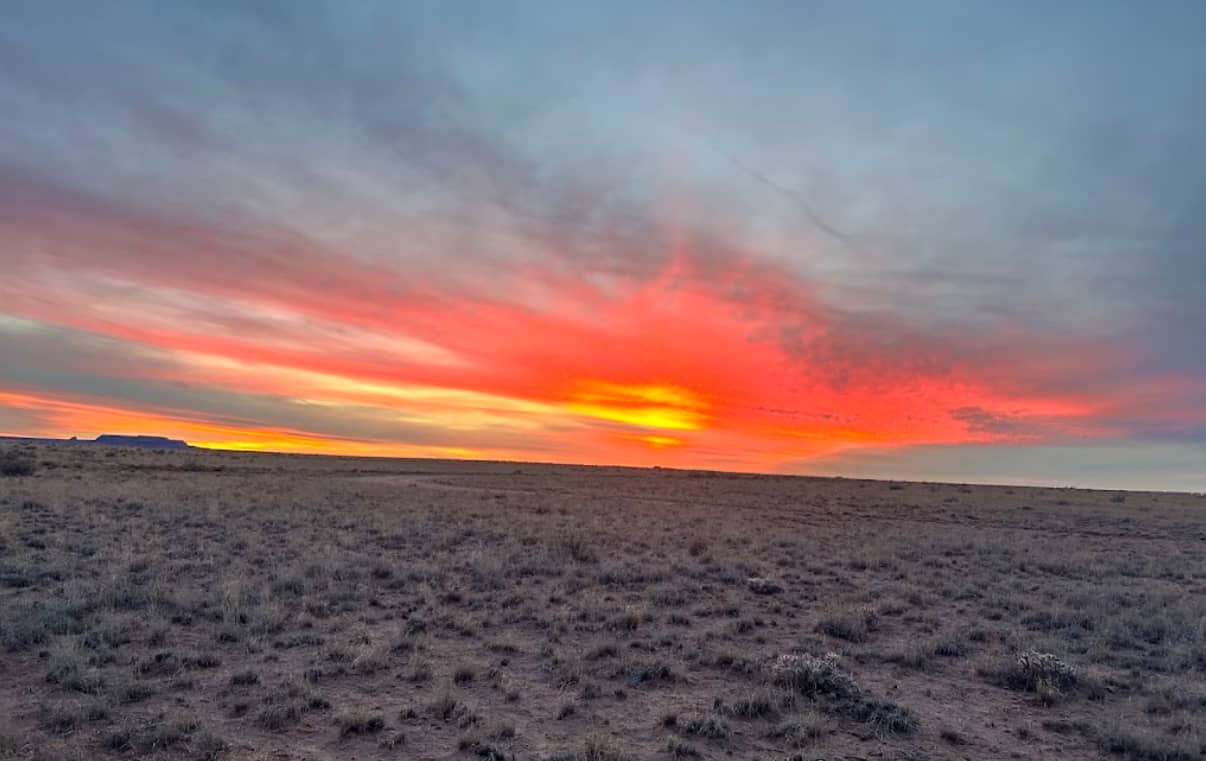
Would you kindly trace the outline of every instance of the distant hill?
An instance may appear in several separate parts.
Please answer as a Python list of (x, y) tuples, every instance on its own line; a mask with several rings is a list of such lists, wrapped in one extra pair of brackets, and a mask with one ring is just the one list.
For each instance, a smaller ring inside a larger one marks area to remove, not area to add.
[(186, 449), (191, 448), (187, 442), (158, 436), (134, 435), (124, 435), (104, 434), (95, 438), (94, 443), (108, 445), (162, 449)]
[(6, 436), (0, 436), (0, 441), (9, 441), (29, 443), (78, 445), (97, 445), (130, 447), (154, 449), (191, 449), (192, 447), (185, 441), (158, 436), (134, 435), (103, 434), (93, 439), (81, 439), (74, 437), (68, 439)]

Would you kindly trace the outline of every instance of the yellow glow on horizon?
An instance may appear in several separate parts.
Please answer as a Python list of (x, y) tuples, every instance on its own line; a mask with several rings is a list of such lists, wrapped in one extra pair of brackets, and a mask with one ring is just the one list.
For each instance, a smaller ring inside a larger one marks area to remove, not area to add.
[(462, 459), (485, 459), (487, 453), (465, 447), (397, 445), (387, 443), (316, 439), (301, 436), (293, 437), (248, 438), (219, 441), (191, 442), (194, 447), (219, 451), (258, 452), (272, 452), (344, 456), (441, 458)]
[(228, 440), (214, 440), (189, 442), (192, 446), (205, 449), (237, 451), (275, 451), (341, 453), (341, 442), (324, 440), (298, 436), (265, 435), (260, 438), (247, 438)]
[(710, 417), (706, 413), (709, 405), (701, 396), (684, 387), (665, 384), (627, 385), (603, 381), (582, 381), (569, 395), (567, 407), (576, 413), (597, 419), (623, 423), (639, 427), (663, 430), (701, 430)]
[(679, 447), (685, 444), (683, 440), (673, 437), (657, 435), (644, 435), (642, 436), (627, 437), (633, 440), (642, 442), (654, 449), (662, 449)]

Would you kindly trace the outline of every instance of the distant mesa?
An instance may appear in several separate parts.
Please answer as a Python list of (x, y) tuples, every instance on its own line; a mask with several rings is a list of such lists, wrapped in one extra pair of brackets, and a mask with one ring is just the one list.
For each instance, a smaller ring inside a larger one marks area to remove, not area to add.
[(158, 436), (102, 434), (95, 439), (94, 443), (99, 444), (119, 446), (153, 448), (158, 449), (186, 449), (191, 448), (187, 442)]
[(29, 437), (0, 436), (0, 440), (50, 444), (89, 445), (97, 445), (130, 447), (152, 449), (168, 449), (179, 450), (192, 448), (187, 442), (160, 436), (136, 435), (103, 434), (93, 439), (81, 439), (77, 437), (66, 439)]

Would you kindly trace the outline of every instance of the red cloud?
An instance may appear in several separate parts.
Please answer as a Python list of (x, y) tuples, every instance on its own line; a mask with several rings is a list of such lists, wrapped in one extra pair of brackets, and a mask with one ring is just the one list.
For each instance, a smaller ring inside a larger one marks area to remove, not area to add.
[[(667, 234), (662, 257), (629, 252), (618, 261), (642, 261), (646, 266), (568, 267), (551, 239), (520, 262), (448, 255), (460, 274), (405, 276), (414, 268), (341, 255), (284, 231), (229, 232), (130, 213), (45, 190), (27, 197), (22, 221), (2, 228), (14, 249), (11, 277), (0, 288), (8, 314), (108, 335), (177, 355), (176, 369), (129, 366), (117, 374), (337, 405), (352, 405), (420, 417), (470, 441), (483, 413), (497, 426), (513, 425), (542, 440), (529, 451), (556, 452), (550, 459), (643, 462), (658, 458), (680, 464), (728, 463), (760, 469), (849, 447), (1036, 440), (1120, 434), (1101, 415), (1125, 406), (1109, 388), (1053, 388), (1048, 378), (1055, 351), (1004, 331), (975, 337), (921, 333), (889, 315), (863, 316), (829, 305), (807, 279), (749, 255)], [(319, 432), (291, 431), (294, 443), (327, 439), (348, 451), (403, 446), (405, 441), (356, 444)], [(1079, 349), (1074, 361), (1084, 377), (1118, 360), (1110, 351)], [(88, 426), (65, 413), (56, 419), (62, 433), (75, 433)], [(406, 389), (446, 389), (452, 395), (442, 400)]]

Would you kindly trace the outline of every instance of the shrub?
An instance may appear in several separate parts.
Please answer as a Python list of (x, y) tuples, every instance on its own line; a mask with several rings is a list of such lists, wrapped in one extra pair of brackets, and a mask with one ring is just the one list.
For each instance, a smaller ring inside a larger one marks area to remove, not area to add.
[(887, 661), (920, 671), (927, 671), (931, 668), (935, 654), (932, 646), (925, 642), (911, 642), (896, 650), (889, 653), (884, 657)]
[(766, 595), (779, 593), (783, 589), (781, 585), (770, 579), (759, 577), (751, 577), (746, 580), (747, 585), (751, 591), (757, 594)]
[(645, 661), (641, 660), (633, 660), (626, 663), (613, 673), (613, 677), (623, 676), (631, 686), (639, 686), (650, 683), (662, 681), (673, 681), (675, 677), (672, 669), (668, 664), (660, 660)]
[(105, 685), (100, 673), (95, 668), (86, 668), (83, 659), (76, 655), (63, 654), (55, 658), (46, 677), (48, 683), (57, 685), (65, 689), (87, 694), (97, 694), (101, 692)]
[(598, 557), (588, 538), (582, 533), (575, 531), (565, 531), (558, 538), (553, 549), (558, 556), (568, 558), (574, 562), (583, 564), (594, 563), (598, 561)]
[(514, 739), (517, 733), (514, 725), (510, 724), (501, 724), (496, 727), (494, 731), (490, 735), (490, 737), (496, 740), (510, 740)]
[(448, 721), (457, 716), (459, 711), (464, 709), (451, 694), (446, 693), (428, 705), (429, 713), (434, 717), (443, 721)]
[(226, 752), (230, 745), (222, 738), (208, 732), (203, 732), (193, 739), (191, 749), (196, 756), (203, 761), (213, 761)]
[(281, 703), (267, 706), (258, 713), (255, 720), (257, 724), (271, 731), (279, 731), (299, 721), (304, 713), (304, 709), (301, 705), (294, 703)]
[(410, 671), (407, 676), (408, 680), (414, 683), (425, 683), (431, 680), (433, 675), (432, 668), (430, 664), (426, 659), (418, 658), (413, 661)]
[(176, 749), (192, 749), (200, 757), (210, 759), (215, 757), (227, 747), (222, 739), (205, 732), (200, 732), (197, 722), (188, 717), (165, 721), (159, 720), (146, 724), (130, 723), (111, 729), (102, 742), (107, 749), (120, 752), (133, 751), (143, 757), (161, 751)]
[(506, 761), (507, 757), (505, 753), (492, 745), (478, 738), (470, 736), (462, 737), (458, 744), (459, 750), (468, 752), (486, 761)]
[(957, 746), (966, 745), (968, 740), (959, 732), (953, 729), (948, 728), (942, 730), (939, 737), (949, 744)]
[(259, 683), (259, 677), (257, 673), (253, 671), (248, 670), (234, 673), (230, 679), (231, 686), (252, 686)]
[(8, 477), (26, 476), (31, 475), (36, 471), (36, 464), (33, 458), (14, 450), (8, 450), (0, 454), (0, 475)]
[(588, 651), (584, 656), (586, 660), (598, 660), (617, 656), (619, 651), (616, 645), (612, 644), (602, 644)]
[(770, 664), (769, 673), (771, 680), (777, 685), (792, 689), (808, 697), (827, 696), (839, 698), (854, 697), (861, 692), (852, 677), (840, 668), (837, 655), (831, 653), (821, 658), (807, 654), (795, 655), (781, 655)]
[(1120, 727), (1115, 727), (1106, 731), (1100, 738), (1100, 746), (1104, 751), (1119, 756), (1128, 761), (1191, 761), (1202, 758), (1203, 747), (1191, 737), (1171, 737), (1161, 733), (1137, 732)]
[(744, 719), (770, 719), (779, 715), (780, 703), (775, 692), (766, 688), (741, 697), (723, 709), (724, 713), (729, 716)]
[(0, 734), (0, 758), (16, 758), (21, 752), (23, 748), (23, 743), (15, 736), (7, 734)]
[(219, 667), (222, 663), (221, 658), (211, 653), (200, 652), (185, 655), (180, 659), (180, 663), (184, 668), (191, 669), (209, 669)]
[(709, 718), (695, 719), (688, 721), (682, 728), (685, 733), (708, 739), (725, 739), (730, 735), (731, 731), (725, 723), (710, 717)]
[(122, 704), (132, 704), (141, 702), (153, 696), (157, 693), (156, 689), (149, 685), (129, 680), (123, 680), (111, 689), (111, 695)]
[(772, 729), (768, 736), (772, 739), (782, 740), (787, 743), (789, 747), (798, 749), (807, 747), (833, 731), (833, 723), (824, 717), (813, 714), (808, 714), (798, 720), (787, 722)]
[(581, 753), (569, 757), (576, 761), (629, 761), (629, 755), (618, 748), (610, 740), (600, 737), (587, 738), (584, 749)]
[(346, 737), (351, 735), (376, 733), (384, 729), (385, 723), (383, 717), (357, 714), (343, 715), (337, 719), (341, 737)]
[(1000, 685), (1014, 690), (1038, 693), (1050, 690), (1054, 690), (1061, 693), (1076, 686), (1079, 680), (1075, 668), (1053, 654), (1029, 650), (1018, 654), (1015, 659), (1004, 664), (997, 668), (986, 671), (985, 675)]
[(822, 699), (821, 708), (827, 713), (870, 725), (878, 733), (911, 734), (919, 728), (919, 722), (907, 709), (889, 701), (866, 695), (850, 675), (841, 669), (836, 655), (831, 653), (822, 658), (806, 654), (798, 655), (780, 655), (769, 667), (771, 680), (777, 685), (790, 688), (811, 699)]
[(832, 617), (825, 619), (818, 624), (818, 631), (840, 639), (854, 643), (861, 643), (866, 641), (874, 630), (879, 620), (874, 611), (864, 610)]
[(677, 737), (672, 737), (667, 740), (666, 751), (672, 755), (679, 758), (692, 758), (700, 756), (700, 752), (688, 743)]
[(374, 652), (366, 652), (358, 655), (351, 661), (350, 668), (351, 672), (360, 676), (369, 676), (388, 667), (384, 658)]
[(40, 722), (44, 730), (52, 735), (63, 736), (70, 735), (88, 720), (82, 705), (65, 702), (51, 705), (43, 705), (40, 709)]
[(934, 654), (941, 657), (952, 658), (964, 657), (969, 652), (968, 636), (961, 633), (953, 633), (937, 639), (932, 643), (932, 649)]
[(919, 722), (907, 708), (887, 700), (867, 696), (841, 703), (841, 713), (858, 722), (869, 725), (877, 734), (897, 734), (906, 735), (915, 733), (919, 728)]

